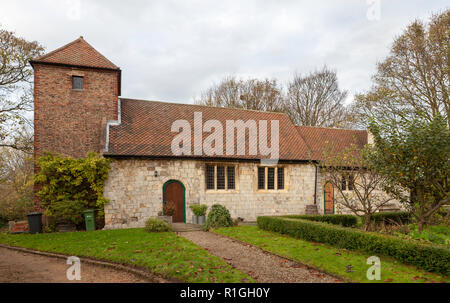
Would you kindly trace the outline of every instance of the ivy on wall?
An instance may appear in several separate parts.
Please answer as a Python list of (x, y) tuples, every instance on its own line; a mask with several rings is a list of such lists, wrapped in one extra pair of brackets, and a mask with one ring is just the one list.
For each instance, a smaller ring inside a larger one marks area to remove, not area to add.
[(47, 153), (37, 159), (37, 165), (39, 169), (35, 176), (35, 183), (39, 185), (39, 189), (37, 195), (41, 200), (41, 205), (46, 209), (51, 209), (53, 204), (62, 201), (81, 201), (85, 209), (96, 209), (98, 216), (104, 217), (104, 205), (110, 202), (103, 196), (104, 183), (107, 179), (111, 160), (102, 157), (97, 153), (92, 152), (87, 154), (86, 158), (75, 159), (71, 157), (64, 157), (60, 155)]

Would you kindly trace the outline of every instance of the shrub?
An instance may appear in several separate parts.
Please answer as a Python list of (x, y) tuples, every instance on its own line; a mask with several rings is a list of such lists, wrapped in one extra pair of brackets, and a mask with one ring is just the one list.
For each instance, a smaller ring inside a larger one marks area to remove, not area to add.
[(165, 221), (155, 218), (149, 218), (145, 223), (145, 230), (148, 232), (167, 232), (172, 231), (172, 228), (170, 224), (169, 224)]
[(176, 204), (172, 201), (166, 201), (163, 206), (163, 212), (165, 216), (172, 216), (174, 215), (176, 210), (175, 205)]
[(335, 215), (291, 215), (283, 216), (281, 217), (296, 219), (301, 219), (313, 221), (323, 222), (337, 225), (341, 225), (347, 227), (352, 227), (356, 226), (358, 221), (356, 216), (352, 215), (341, 215), (337, 214)]
[(76, 225), (80, 225), (84, 221), (83, 216), (83, 212), (85, 209), (85, 205), (86, 203), (82, 201), (63, 200), (61, 201), (56, 201), (51, 204), (47, 208), (45, 212), (46, 215), (52, 217), (59, 222), (72, 223)]
[(426, 227), (423, 231), (419, 233), (417, 225), (410, 225), (411, 231), (406, 235), (409, 237), (416, 240), (422, 241), (426, 241), (442, 245), (450, 246), (450, 228), (447, 226), (441, 225), (443, 226), (430, 226)]
[(95, 209), (98, 216), (103, 217), (104, 213), (104, 206), (108, 201), (103, 194), (104, 183), (108, 176), (108, 172), (110, 168), (109, 164), (111, 160), (102, 157), (96, 153), (88, 153), (86, 158), (81, 158), (75, 159), (71, 157), (64, 157), (63, 156), (48, 153), (38, 158), (36, 163), (39, 169), (38, 173), (35, 176), (35, 183), (39, 186), (39, 190), (36, 194), (41, 200), (41, 205), (46, 209), (52, 209), (52, 204), (62, 201), (83, 201), (85, 209)]
[(8, 223), (8, 218), (0, 213), (0, 228), (7, 225)]
[(5, 226), (10, 221), (27, 220), (27, 214), (34, 211), (33, 194), (33, 180), (34, 176), (33, 169), (33, 159), (26, 153), (12, 149), (2, 149), (0, 155), (1, 170), (0, 177), (0, 224), (1, 226), (3, 221)]
[(233, 222), (230, 215), (229, 211), (223, 206), (218, 204), (216, 204), (211, 207), (204, 228), (205, 230), (209, 230), (212, 228), (229, 227), (233, 226)]
[[(411, 221), (411, 217), (410, 213), (406, 212), (380, 212), (373, 214), (373, 215), (371, 219), (375, 224), (383, 224), (381, 223), (388, 225), (397, 223), (398, 224), (403, 224), (408, 223)], [(363, 222), (365, 221), (365, 217), (362, 217)]]
[(393, 257), (404, 263), (411, 264), (431, 272), (437, 272), (446, 275), (450, 275), (450, 250), (444, 248), (444, 247), (420, 244), (394, 237), (338, 226), (326, 224), (319, 222), (313, 222), (299, 219), (297, 220), (275, 217), (257, 217), (257, 223), (259, 228), (288, 235), (309, 241), (329, 244), (341, 248), (352, 250), (358, 250), (377, 255), (384, 255)]
[(204, 204), (200, 204), (202, 205), (191, 205), (190, 207), (194, 214), (194, 215), (199, 216), (204, 216), (206, 213), (208, 206)]

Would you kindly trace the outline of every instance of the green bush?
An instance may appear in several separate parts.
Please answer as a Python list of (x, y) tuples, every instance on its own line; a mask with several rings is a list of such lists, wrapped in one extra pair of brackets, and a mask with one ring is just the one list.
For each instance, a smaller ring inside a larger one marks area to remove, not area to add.
[(211, 210), (210, 210), (206, 221), (204, 227), (205, 230), (209, 230), (212, 228), (229, 227), (233, 226), (233, 222), (230, 215), (229, 211), (223, 206), (218, 204), (216, 204), (211, 207)]
[(194, 215), (199, 216), (204, 216), (206, 213), (208, 206), (204, 204), (200, 204), (202, 205), (191, 205), (190, 207), (194, 214)]
[[(374, 214), (373, 213), (371, 220), (377, 224), (379, 224), (383, 223), (387, 225), (398, 223), (399, 224), (406, 224), (410, 222), (411, 221), (411, 217), (410, 213), (406, 212), (379, 212)], [(366, 218), (362, 217), (362, 221), (364, 222)]]
[(379, 256), (384, 255), (393, 257), (402, 262), (419, 267), (431, 272), (437, 272), (446, 275), (450, 275), (450, 250), (444, 248), (444, 247), (420, 244), (405, 240), (396, 237), (361, 231), (361, 230), (298, 219), (296, 220), (277, 217), (257, 217), (257, 223), (259, 228), (265, 230), (276, 232), (313, 242), (324, 243), (351, 250), (358, 250)]
[(108, 176), (108, 172), (110, 168), (109, 162), (112, 160), (101, 157), (98, 153), (88, 153), (86, 158), (80, 158), (64, 157), (63, 156), (48, 153), (38, 158), (36, 163), (39, 169), (34, 180), (40, 190), (36, 194), (41, 200), (41, 204), (45, 209), (52, 208), (52, 204), (59, 201), (69, 200), (74, 201), (83, 201), (85, 209), (95, 209), (100, 217), (103, 217), (104, 205), (108, 202), (103, 193), (104, 183)]
[(423, 231), (419, 233), (417, 225), (410, 225), (411, 230), (406, 236), (416, 240), (429, 242), (442, 245), (450, 246), (450, 227), (442, 225), (440, 226), (430, 226), (426, 227)]
[(1, 214), (0, 215), (0, 228), (7, 225), (8, 223), (8, 218), (5, 216)]
[(281, 217), (296, 219), (302, 219), (311, 221), (315, 221), (328, 223), (337, 225), (341, 225), (347, 227), (352, 227), (356, 226), (358, 221), (356, 216), (352, 215), (341, 215), (338, 214), (334, 215), (291, 215), (283, 216)]
[(155, 218), (149, 218), (145, 223), (145, 230), (148, 232), (167, 232), (172, 231), (172, 228), (170, 224), (163, 220), (162, 220)]
[(86, 203), (82, 201), (63, 200), (61, 201), (56, 201), (49, 205), (45, 211), (45, 215), (52, 217), (57, 221), (67, 223), (72, 223), (79, 226), (84, 221), (83, 216), (83, 212), (85, 209), (85, 205)]

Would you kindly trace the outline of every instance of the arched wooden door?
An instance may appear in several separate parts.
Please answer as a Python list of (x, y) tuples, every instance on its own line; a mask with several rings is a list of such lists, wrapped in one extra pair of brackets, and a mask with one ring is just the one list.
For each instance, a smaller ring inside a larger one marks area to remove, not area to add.
[(333, 186), (331, 182), (326, 182), (324, 186), (324, 213), (327, 214), (334, 214), (334, 191)]
[(172, 217), (172, 222), (185, 222), (185, 189), (182, 183), (178, 181), (174, 180), (170, 180), (165, 183), (163, 187), (163, 203), (167, 203), (169, 201), (173, 202), (175, 207), (175, 213)]

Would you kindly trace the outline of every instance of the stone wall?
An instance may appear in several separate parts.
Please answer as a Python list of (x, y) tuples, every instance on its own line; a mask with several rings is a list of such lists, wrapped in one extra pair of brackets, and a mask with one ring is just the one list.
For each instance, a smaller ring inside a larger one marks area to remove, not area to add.
[[(114, 228), (137, 227), (143, 226), (146, 219), (150, 217), (155, 217), (162, 208), (163, 188), (164, 183), (170, 180), (178, 180), (185, 186), (186, 216), (186, 222), (192, 222), (192, 213), (189, 206), (195, 204), (206, 204), (210, 207), (214, 204), (222, 204), (229, 210), (233, 218), (241, 217), (246, 221), (255, 221), (258, 215), (272, 215), (300, 214), (305, 212), (306, 204), (314, 204), (314, 191), (315, 169), (313, 165), (307, 164), (285, 164), (285, 190), (261, 191), (256, 188), (258, 163), (232, 163), (237, 166), (236, 175), (236, 190), (222, 192), (205, 190), (205, 162), (193, 160), (148, 160), (125, 159), (113, 161), (108, 179), (105, 185), (105, 195), (110, 201), (105, 207), (105, 228)], [(158, 176), (154, 177), (157, 170)]]

